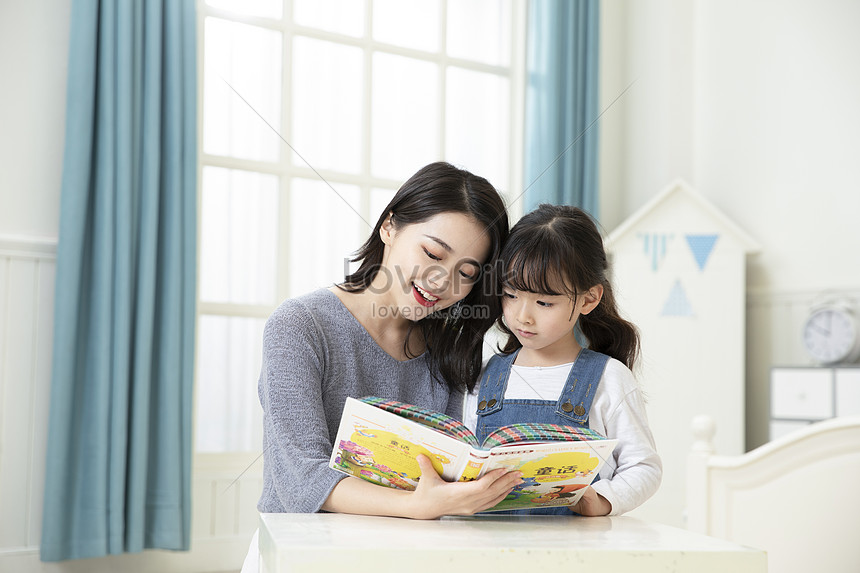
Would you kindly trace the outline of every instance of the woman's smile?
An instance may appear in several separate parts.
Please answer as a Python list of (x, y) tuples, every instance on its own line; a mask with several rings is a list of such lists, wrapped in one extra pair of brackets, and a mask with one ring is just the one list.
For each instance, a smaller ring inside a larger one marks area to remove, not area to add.
[(418, 286), (414, 283), (412, 283), (413, 290), (412, 288), (414, 298), (423, 306), (428, 307), (428, 308), (434, 306), (439, 301), (439, 297), (434, 295)]

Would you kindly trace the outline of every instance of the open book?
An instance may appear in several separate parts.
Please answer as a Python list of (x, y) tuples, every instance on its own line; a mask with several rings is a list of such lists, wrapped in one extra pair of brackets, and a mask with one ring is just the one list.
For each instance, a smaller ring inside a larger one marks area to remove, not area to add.
[(589, 429), (551, 424), (516, 424), (503, 427), (488, 435), (483, 444), (479, 444), (474, 434), (460, 422), (444, 414), (396, 401), (367, 396), (361, 400), (347, 398), (330, 462), (332, 468), (383, 486), (413, 491), (421, 475), (416, 457), (420, 454), (426, 455), (442, 478), (448, 481), (467, 481), (476, 479), (496, 468), (522, 471), (523, 482), (504, 500), (487, 511), (563, 506), (575, 504), (596, 476), (617, 443)]

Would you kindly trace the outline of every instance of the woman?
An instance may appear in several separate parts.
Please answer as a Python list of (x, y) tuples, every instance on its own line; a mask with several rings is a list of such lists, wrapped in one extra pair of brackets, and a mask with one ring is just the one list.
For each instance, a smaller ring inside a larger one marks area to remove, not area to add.
[(518, 473), (494, 472), (472, 483), (447, 483), (437, 476), (426, 457), (419, 460), (424, 478), (414, 493), (385, 488), (330, 470), (328, 464), (346, 396), (374, 395), (411, 403), (461, 417), (462, 392), (473, 388), (480, 371), (482, 337), (500, 312), (494, 265), (507, 236), (508, 224), (504, 204), (496, 190), (484, 179), (440, 161), (422, 168), (399, 189), (354, 260), (361, 266), (340, 285), (285, 301), (268, 319), (264, 332), (264, 354), (258, 392), (264, 412), (264, 488), (257, 508), (262, 512), (308, 512), (325, 511), (432, 519), (447, 514), (472, 514), (497, 504), (519, 481)]

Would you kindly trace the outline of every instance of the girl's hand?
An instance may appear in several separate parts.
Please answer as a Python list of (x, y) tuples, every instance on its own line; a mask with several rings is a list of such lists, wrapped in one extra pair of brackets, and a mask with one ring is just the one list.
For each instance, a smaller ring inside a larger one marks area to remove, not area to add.
[(612, 509), (611, 503), (605, 498), (597, 493), (592, 487), (588, 487), (583, 495), (577, 503), (570, 507), (571, 510), (584, 516), (604, 516), (609, 514)]
[(434, 519), (444, 515), (471, 515), (494, 506), (505, 498), (514, 487), (522, 483), (521, 472), (498, 469), (492, 471), (473, 482), (446, 482), (438, 474), (427, 457), (420, 454), (417, 458), (422, 473), (419, 484), (410, 497), (410, 517), (418, 519)]

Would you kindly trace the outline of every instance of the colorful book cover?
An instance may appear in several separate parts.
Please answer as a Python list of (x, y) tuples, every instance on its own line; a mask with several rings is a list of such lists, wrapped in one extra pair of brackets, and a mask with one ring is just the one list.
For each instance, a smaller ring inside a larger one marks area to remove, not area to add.
[(448, 481), (467, 481), (477, 479), (486, 473), (500, 467), (523, 472), (523, 482), (504, 501), (487, 511), (493, 511), (571, 505), (578, 501), (585, 489), (596, 477), (618, 441), (602, 437), (591, 429), (551, 424), (516, 424), (496, 430), (480, 445), (472, 432), (460, 422), (444, 414), (396, 401), (368, 397), (360, 400), (347, 398), (330, 464), (333, 469), (384, 486), (407, 490), (416, 489), (421, 473), (416, 459), (419, 454), (426, 455), (442, 478)]

